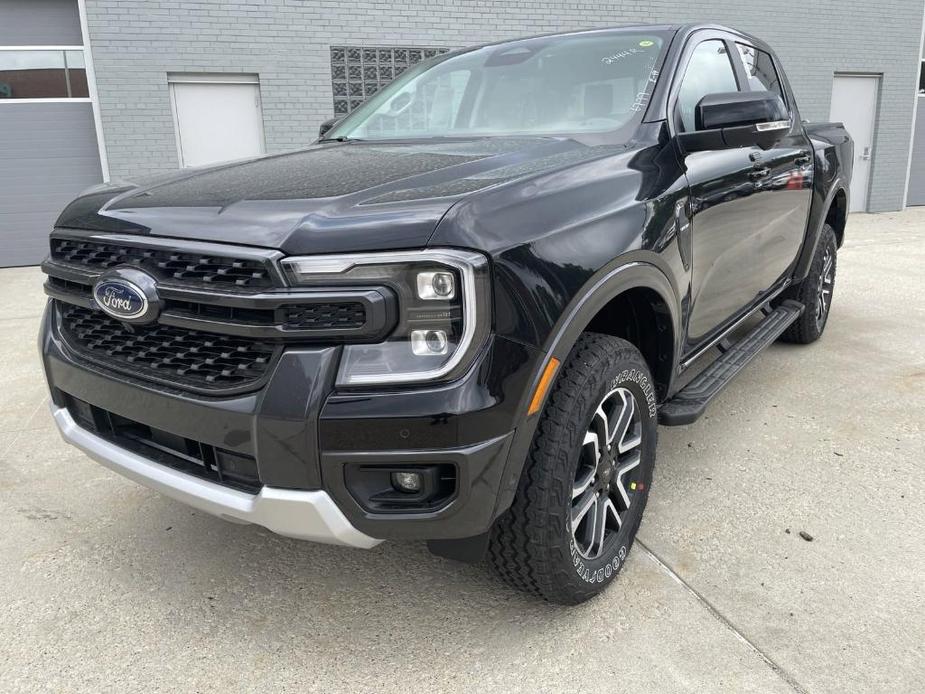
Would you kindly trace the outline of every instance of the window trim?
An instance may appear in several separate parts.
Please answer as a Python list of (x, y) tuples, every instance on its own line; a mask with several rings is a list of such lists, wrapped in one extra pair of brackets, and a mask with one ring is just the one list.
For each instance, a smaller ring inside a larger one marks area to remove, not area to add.
[(39, 98), (5, 99), (0, 99), (0, 103), (34, 104), (53, 103), (92, 103), (92, 99), (89, 97), (42, 97)]
[(210, 73), (198, 72), (167, 72), (166, 77), (168, 84), (249, 84), (260, 85), (259, 73), (215, 72)]
[(742, 67), (745, 84), (750, 92), (752, 91), (748, 75), (748, 70), (743, 58), (737, 47), (738, 44), (764, 54), (769, 58), (780, 90), (780, 96), (792, 117), (792, 110), (788, 102), (787, 93), (784, 87), (781, 71), (778, 67), (775, 56), (768, 51), (756, 46), (749, 42), (741, 40), (735, 40), (733, 43), (736, 48), (736, 54)]
[(85, 47), (81, 45), (18, 45), (14, 46), (0, 45), (0, 51), (79, 51), (83, 52)]
[(84, 60), (88, 86), (88, 91), (94, 120), (102, 178), (105, 183), (109, 183), (111, 179), (108, 156), (102, 124), (101, 110), (90, 38), (86, 4), (86, 0), (77, 0), (79, 18), (84, 55)]

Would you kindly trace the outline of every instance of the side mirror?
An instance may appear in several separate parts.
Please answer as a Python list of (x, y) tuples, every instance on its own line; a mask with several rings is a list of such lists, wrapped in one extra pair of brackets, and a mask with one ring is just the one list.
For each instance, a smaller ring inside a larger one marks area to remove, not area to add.
[(319, 130), (319, 138), (323, 138), (341, 119), (337, 117), (335, 117), (325, 121), (320, 125)]
[(703, 97), (695, 107), (695, 131), (678, 134), (679, 143), (683, 151), (690, 152), (718, 149), (726, 149), (756, 145), (765, 149), (770, 148), (790, 130), (792, 124), (786, 107), (778, 94), (766, 91), (756, 92), (734, 92), (710, 94)]
[(395, 96), (390, 102), (388, 115), (391, 117), (396, 117), (402, 113), (410, 107), (414, 99), (413, 94), (407, 91), (404, 91)]

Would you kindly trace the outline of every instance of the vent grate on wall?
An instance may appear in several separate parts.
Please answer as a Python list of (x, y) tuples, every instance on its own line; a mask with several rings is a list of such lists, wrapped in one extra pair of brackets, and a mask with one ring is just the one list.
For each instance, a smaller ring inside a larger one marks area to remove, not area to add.
[(444, 53), (452, 49), (435, 47), (333, 46), (330, 48), (334, 115), (339, 117), (347, 114), (411, 66), (417, 63)]

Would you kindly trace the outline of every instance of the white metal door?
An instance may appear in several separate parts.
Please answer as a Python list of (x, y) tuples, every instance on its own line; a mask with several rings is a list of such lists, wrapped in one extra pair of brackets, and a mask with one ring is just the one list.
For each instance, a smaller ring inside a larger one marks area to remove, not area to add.
[(847, 130), (854, 140), (854, 157), (852, 179), (850, 187), (850, 211), (863, 211), (867, 210), (869, 180), (875, 133), (875, 124), (880, 78), (876, 76), (850, 75), (836, 75), (834, 79), (830, 115), (830, 120), (843, 122)]
[(254, 78), (238, 81), (231, 79), (239, 76), (223, 76), (221, 82), (183, 76), (171, 78), (170, 87), (181, 167), (198, 166), (260, 155), (265, 152), (259, 85)]

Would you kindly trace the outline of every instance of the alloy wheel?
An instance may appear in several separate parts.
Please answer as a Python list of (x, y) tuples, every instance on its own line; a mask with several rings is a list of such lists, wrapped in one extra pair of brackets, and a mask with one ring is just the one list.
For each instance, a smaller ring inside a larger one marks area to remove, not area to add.
[(636, 478), (641, 471), (642, 423), (633, 394), (628, 389), (620, 387), (608, 392), (596, 409), (589, 427), (584, 436), (579, 463), (572, 489), (570, 528), (575, 548), (584, 559), (594, 559), (601, 556), (608, 541), (622, 527), (637, 491), (641, 491), (641, 482)]
[(827, 247), (823, 259), (823, 266), (818, 289), (815, 320), (817, 325), (820, 329), (824, 325), (831, 304), (831, 300), (834, 283), (834, 262), (835, 258), (834, 253), (831, 247)]

